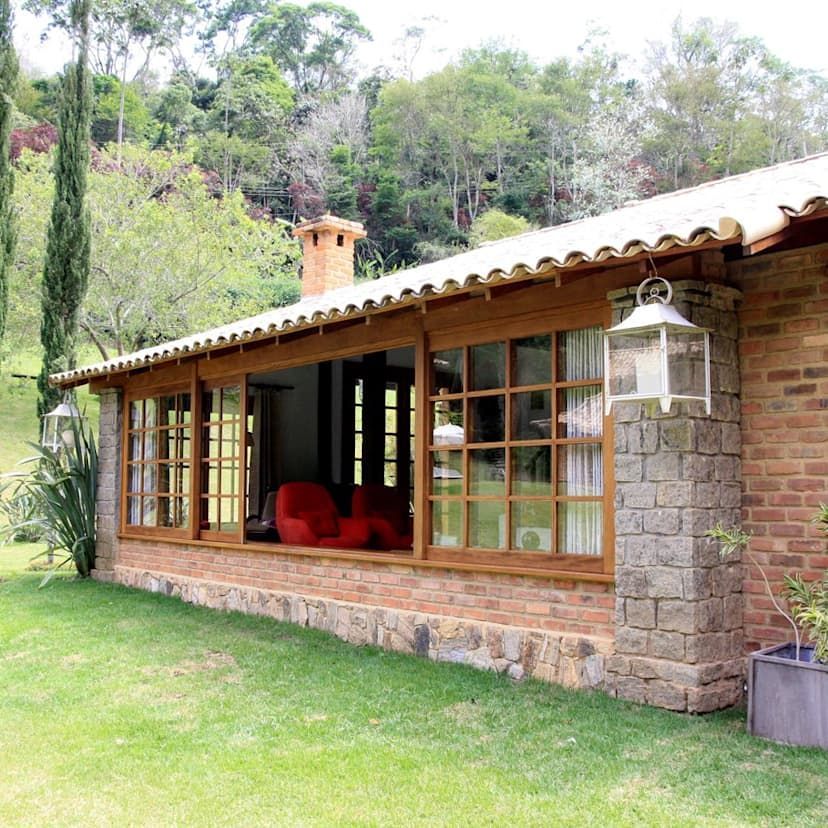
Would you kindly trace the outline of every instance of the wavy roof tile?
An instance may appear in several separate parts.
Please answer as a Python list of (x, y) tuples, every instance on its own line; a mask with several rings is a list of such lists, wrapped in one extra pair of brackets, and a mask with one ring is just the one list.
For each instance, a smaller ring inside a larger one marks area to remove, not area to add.
[(474, 284), (506, 280), (524, 272), (533, 273), (550, 267), (565, 268), (681, 246), (694, 246), (710, 240), (736, 241), (749, 245), (783, 230), (793, 217), (806, 215), (828, 205), (828, 153), (826, 153), (640, 201), (603, 215), (535, 231), (488, 244), (437, 262), (418, 266), (376, 280), (306, 298), (297, 303), (102, 362), (51, 376), (53, 384), (70, 385), (100, 376), (173, 359), (233, 343), (239, 343), (305, 327), (460, 289)]

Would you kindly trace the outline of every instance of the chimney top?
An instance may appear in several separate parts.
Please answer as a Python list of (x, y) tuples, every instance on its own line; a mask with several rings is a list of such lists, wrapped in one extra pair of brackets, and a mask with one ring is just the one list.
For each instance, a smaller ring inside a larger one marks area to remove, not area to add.
[(293, 230), (293, 236), (301, 239), (303, 247), (302, 290), (302, 297), (318, 295), (330, 290), (354, 285), (354, 242), (358, 239), (364, 238), (367, 234), (362, 224), (327, 214), (298, 224)]

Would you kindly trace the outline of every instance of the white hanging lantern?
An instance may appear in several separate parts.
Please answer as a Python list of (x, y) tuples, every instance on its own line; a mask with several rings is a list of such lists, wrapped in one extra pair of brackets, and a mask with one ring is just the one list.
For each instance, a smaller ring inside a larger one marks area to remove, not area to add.
[(43, 416), (41, 446), (49, 449), (56, 453), (74, 446), (76, 429), (84, 419), (72, 401), (65, 401), (57, 405), (54, 409)]
[[(707, 415), (711, 414), (711, 393), (709, 329), (697, 326), (687, 320), (671, 306), (672, 288), (665, 279), (655, 276), (644, 280), (636, 291), (637, 306), (629, 317), (605, 332), (604, 343), (606, 413), (610, 413), (614, 401), (659, 402), (662, 412), (668, 413), (674, 400), (699, 400), (704, 402)], [(666, 285), (666, 297), (659, 291)]]

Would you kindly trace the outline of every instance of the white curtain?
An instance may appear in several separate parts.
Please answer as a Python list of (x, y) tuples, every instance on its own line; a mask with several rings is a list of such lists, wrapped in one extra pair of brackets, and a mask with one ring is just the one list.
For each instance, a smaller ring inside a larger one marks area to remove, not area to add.
[[(602, 550), (602, 510), (600, 501), (558, 502), (558, 552), (600, 555)], [(603, 492), (603, 456), (600, 442), (559, 446), (559, 451), (563, 453), (563, 461), (558, 464), (558, 494), (570, 496), (601, 496)], [(563, 332), (559, 339), (561, 352), (560, 380), (600, 380), (603, 372), (603, 353), (600, 327)], [(564, 389), (564, 411), (560, 414), (563, 427), (561, 436), (569, 438), (588, 437), (600, 437), (602, 433), (602, 395), (600, 385)]]

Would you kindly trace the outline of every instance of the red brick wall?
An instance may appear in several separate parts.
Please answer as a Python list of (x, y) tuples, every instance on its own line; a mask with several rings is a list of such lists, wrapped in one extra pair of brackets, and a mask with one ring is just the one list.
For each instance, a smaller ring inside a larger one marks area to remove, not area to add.
[[(731, 272), (745, 296), (739, 313), (742, 393), (742, 418), (743, 528), (755, 534), (751, 547), (777, 589), (785, 572), (800, 570), (808, 577), (821, 577), (828, 565), (828, 541), (809, 522), (820, 502), (828, 502), (828, 278), (828, 244), (789, 253), (780, 253), (746, 260), (731, 267)], [(775, 612), (755, 567), (751, 567), (745, 586), (745, 639), (748, 650), (791, 638), (790, 628)]]
[(615, 599), (611, 586), (604, 584), (556, 580), (526, 576), (511, 576), (421, 567), (406, 563), (392, 564), (288, 555), (283, 553), (196, 546), (123, 539), (119, 544), (118, 565), (155, 572), (304, 595), (406, 611), (412, 611), (550, 632), (608, 639), (614, 638)]

